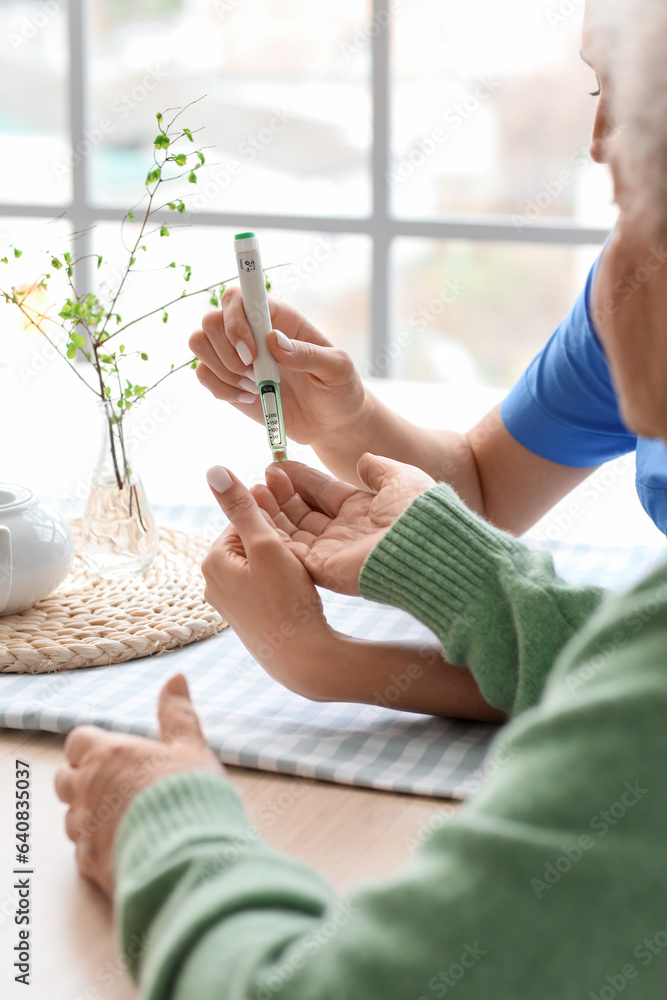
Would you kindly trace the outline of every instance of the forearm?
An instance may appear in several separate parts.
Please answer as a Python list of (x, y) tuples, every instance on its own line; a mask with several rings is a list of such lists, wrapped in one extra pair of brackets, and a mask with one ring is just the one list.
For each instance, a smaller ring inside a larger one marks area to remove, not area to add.
[(367, 598), (399, 607), (416, 617), (434, 632), (451, 662), (470, 668), (486, 701), (501, 711), (516, 715), (538, 701), (556, 657), (574, 634), (582, 627), (610, 594), (598, 587), (571, 587), (556, 576), (550, 554), (533, 551), (472, 513), (449, 488), (443, 484), (420, 496), (375, 547), (366, 561), (359, 579), (360, 592)]
[(328, 657), (319, 700), (355, 702), (422, 714), (500, 723), (506, 720), (506, 715), (489, 705), (482, 696), (474, 677), (468, 669), (454, 666), (446, 660), (436, 642), (421, 645), (399, 642), (376, 642), (348, 637), (339, 633), (336, 637), (336, 644)]
[(474, 455), (465, 435), (450, 431), (423, 428), (396, 414), (366, 388), (366, 401), (362, 415), (350, 425), (320, 441), (313, 443), (314, 450), (330, 471), (341, 480), (357, 486), (361, 485), (356, 472), (357, 461), (364, 452), (385, 456), (423, 470), (437, 482), (444, 481), (451, 485), (471, 509), (483, 514), (483, 498)]

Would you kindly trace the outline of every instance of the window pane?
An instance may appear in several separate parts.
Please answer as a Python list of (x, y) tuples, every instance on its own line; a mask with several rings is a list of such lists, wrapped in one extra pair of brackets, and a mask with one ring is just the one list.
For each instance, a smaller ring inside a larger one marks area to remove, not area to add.
[(136, 175), (142, 176), (154, 132), (154, 112), (206, 97), (183, 117), (184, 125), (203, 128), (197, 139), (209, 148), (210, 170), (196, 192), (188, 191), (198, 209), (310, 214), (363, 215), (370, 206), (368, 163), (371, 128), (368, 86), (369, 46), (353, 44), (366, 12), (363, 0), (343, 0), (328, 7), (303, 0), (167, 0), (135, 4), (95, 0), (93, 53), (94, 119), (105, 133), (92, 158), (94, 196), (99, 202), (124, 205), (134, 192)]
[(510, 387), (567, 314), (583, 288), (589, 270), (600, 250), (596, 247), (570, 247), (397, 239), (393, 260), (396, 323), (393, 348), (389, 353), (392, 373), (401, 378)]
[(4, 154), (0, 160), (0, 188), (3, 203), (59, 204), (69, 199), (71, 190), (70, 173), (71, 152), (67, 139), (68, 126), (67, 99), (67, 5), (60, 3), (47, 4), (28, 0), (15, 0), (0, 5), (0, 133)]
[(573, 14), (561, 16), (552, 0), (475, 0), (466, 4), (434, 4), (427, 0), (414, 0), (396, 13), (394, 28), (393, 153), (391, 180), (395, 209), (400, 215), (430, 217), (451, 213), (501, 214), (516, 215), (521, 226), (549, 217), (562, 217), (593, 225), (611, 225), (615, 216), (608, 172), (589, 161), (588, 146), (596, 102), (587, 94), (597, 89), (594, 73), (579, 58), (583, 4), (570, 4)]
[[(208, 294), (180, 299), (182, 291), (189, 293), (235, 277), (234, 230), (217, 227), (186, 227), (180, 230), (173, 229), (170, 239), (159, 238), (156, 233), (146, 241), (147, 253), (139, 252), (135, 271), (125, 285), (118, 309), (124, 325), (174, 298), (179, 300), (167, 308), (168, 322), (164, 325), (162, 310), (131, 328), (123, 339), (129, 349), (146, 351), (151, 356), (148, 363), (139, 363), (141, 377), (159, 377), (165, 365), (178, 364), (188, 357), (188, 336), (200, 325), (202, 316), (213, 309)], [(263, 262), (272, 283), (272, 295), (283, 299), (300, 311), (337, 345), (347, 348), (360, 366), (368, 355), (370, 242), (366, 237), (272, 231), (259, 232)], [(95, 229), (95, 251), (105, 256), (105, 264), (98, 273), (106, 293), (116, 285), (126, 266), (127, 256), (120, 244), (118, 226), (104, 223)], [(186, 263), (193, 269), (190, 281), (184, 280)], [(126, 231), (125, 240), (131, 243), (130, 233)]]

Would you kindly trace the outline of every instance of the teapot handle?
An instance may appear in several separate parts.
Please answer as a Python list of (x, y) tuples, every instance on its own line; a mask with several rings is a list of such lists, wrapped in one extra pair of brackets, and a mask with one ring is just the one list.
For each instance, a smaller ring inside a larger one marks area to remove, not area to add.
[(9, 602), (12, 584), (12, 557), (11, 534), (8, 526), (0, 525), (0, 615), (2, 615)]

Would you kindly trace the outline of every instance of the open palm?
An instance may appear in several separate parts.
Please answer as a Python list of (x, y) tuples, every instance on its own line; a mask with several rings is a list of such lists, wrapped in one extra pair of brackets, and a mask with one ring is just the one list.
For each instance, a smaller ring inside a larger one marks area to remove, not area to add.
[(267, 511), (275, 526), (287, 536), (288, 544), (303, 563), (316, 584), (341, 593), (358, 594), (361, 569), (368, 555), (415, 498), (437, 484), (422, 470), (367, 453), (358, 462), (358, 475), (369, 489), (357, 489), (297, 462), (285, 462), (268, 468), (266, 487), (256, 486), (252, 491), (259, 504)]

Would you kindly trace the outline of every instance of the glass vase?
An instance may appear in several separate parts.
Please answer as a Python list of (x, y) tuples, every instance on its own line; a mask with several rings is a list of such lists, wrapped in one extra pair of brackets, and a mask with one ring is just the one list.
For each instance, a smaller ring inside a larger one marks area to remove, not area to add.
[(101, 577), (115, 579), (136, 575), (146, 570), (152, 563), (159, 549), (159, 533), (140, 478), (132, 462), (129, 452), (130, 440), (127, 430), (128, 413), (119, 420), (110, 403), (101, 405), (103, 433), (99, 458), (93, 473), (82, 524), (82, 557), (86, 567)]

